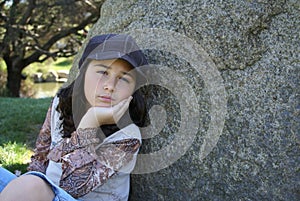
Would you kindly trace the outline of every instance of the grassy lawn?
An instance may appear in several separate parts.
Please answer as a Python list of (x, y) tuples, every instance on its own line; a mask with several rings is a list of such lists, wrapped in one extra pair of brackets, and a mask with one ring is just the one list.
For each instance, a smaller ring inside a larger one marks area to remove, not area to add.
[[(2, 166), (13, 172), (19, 169), (22, 173), (26, 172), (26, 168), (34, 149), (36, 139), (45, 117), (46, 113), (51, 101), (51, 98), (40, 99), (20, 98), (12, 98), (0, 97), (0, 166)], [(42, 63), (34, 63), (24, 69), (23, 74), (26, 75), (30, 75), (36, 72), (45, 72), (49, 70), (69, 70), (72, 64), (73, 58), (60, 58), (55, 61), (50, 59)], [(4, 62), (0, 59), (0, 90), (5, 87), (6, 79), (6, 67)], [(32, 89), (31, 85), (26, 88)]]
[(45, 117), (46, 113), (51, 101), (51, 98), (39, 99), (17, 98), (8, 98), (0, 97), (0, 165), (14, 172), (16, 170), (20, 170), (24, 173), (29, 162), (32, 151), (34, 147), (35, 141)]

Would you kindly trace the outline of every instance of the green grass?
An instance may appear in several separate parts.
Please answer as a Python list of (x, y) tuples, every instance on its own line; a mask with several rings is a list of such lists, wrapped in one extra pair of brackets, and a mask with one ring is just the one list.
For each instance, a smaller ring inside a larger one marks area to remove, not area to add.
[(72, 63), (73, 59), (60, 59), (58, 60), (54, 63), (54, 65), (57, 69), (58, 68), (60, 67), (64, 69), (67, 68), (72, 65)]
[[(33, 150), (37, 136), (44, 120), (48, 108), (50, 104), (51, 98), (42, 99), (10, 98), (0, 97), (0, 166), (2, 166), (13, 172), (18, 169), (23, 173), (25, 172)], [(34, 63), (24, 69), (22, 73), (26, 75), (30, 75), (36, 72), (46, 72), (49, 70), (68, 70), (72, 67), (73, 58), (60, 58), (55, 61), (50, 59), (42, 63)], [(6, 66), (3, 60), (0, 58), (0, 72), (6, 72)]]
[(28, 149), (26, 145), (19, 143), (9, 141), (9, 142), (0, 146), (0, 161), (2, 166), (8, 169), (13, 172), (16, 170), (19, 170), (24, 173), (26, 170), (27, 165), (30, 160), (30, 156), (31, 156), (33, 152), (29, 149)]
[(8, 169), (13, 172), (16, 170), (20, 170), (24, 173), (25, 172), (33, 150), (36, 138), (38, 134), (45, 117), (46, 113), (51, 101), (51, 98), (39, 99), (11, 98), (6, 98), (0, 97), (0, 165)]

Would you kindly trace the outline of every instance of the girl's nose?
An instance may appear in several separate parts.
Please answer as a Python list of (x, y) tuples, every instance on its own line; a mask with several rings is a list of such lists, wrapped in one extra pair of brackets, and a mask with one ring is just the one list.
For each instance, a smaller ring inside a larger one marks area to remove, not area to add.
[(104, 87), (103, 85), (104, 90), (106, 90), (110, 92), (113, 92), (115, 89), (115, 87), (117, 83), (117, 79), (115, 77), (111, 77), (104, 82)]

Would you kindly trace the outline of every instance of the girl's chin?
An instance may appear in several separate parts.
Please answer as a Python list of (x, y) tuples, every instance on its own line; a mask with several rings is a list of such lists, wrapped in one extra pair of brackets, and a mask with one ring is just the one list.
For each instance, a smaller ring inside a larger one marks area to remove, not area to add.
[(98, 107), (109, 108), (113, 106), (111, 105), (98, 104), (91, 106), (94, 107)]
[(114, 104), (108, 103), (98, 103), (100, 104), (95, 104), (94, 107), (102, 107), (109, 108), (114, 106)]

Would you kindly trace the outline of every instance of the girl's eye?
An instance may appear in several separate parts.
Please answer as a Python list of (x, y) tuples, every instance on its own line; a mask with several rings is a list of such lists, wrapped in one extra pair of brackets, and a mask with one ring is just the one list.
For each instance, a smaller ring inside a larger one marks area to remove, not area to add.
[(130, 83), (129, 79), (128, 79), (125, 77), (120, 77), (119, 79), (128, 83)]
[(105, 75), (109, 74), (108, 73), (107, 71), (97, 71), (97, 73)]

